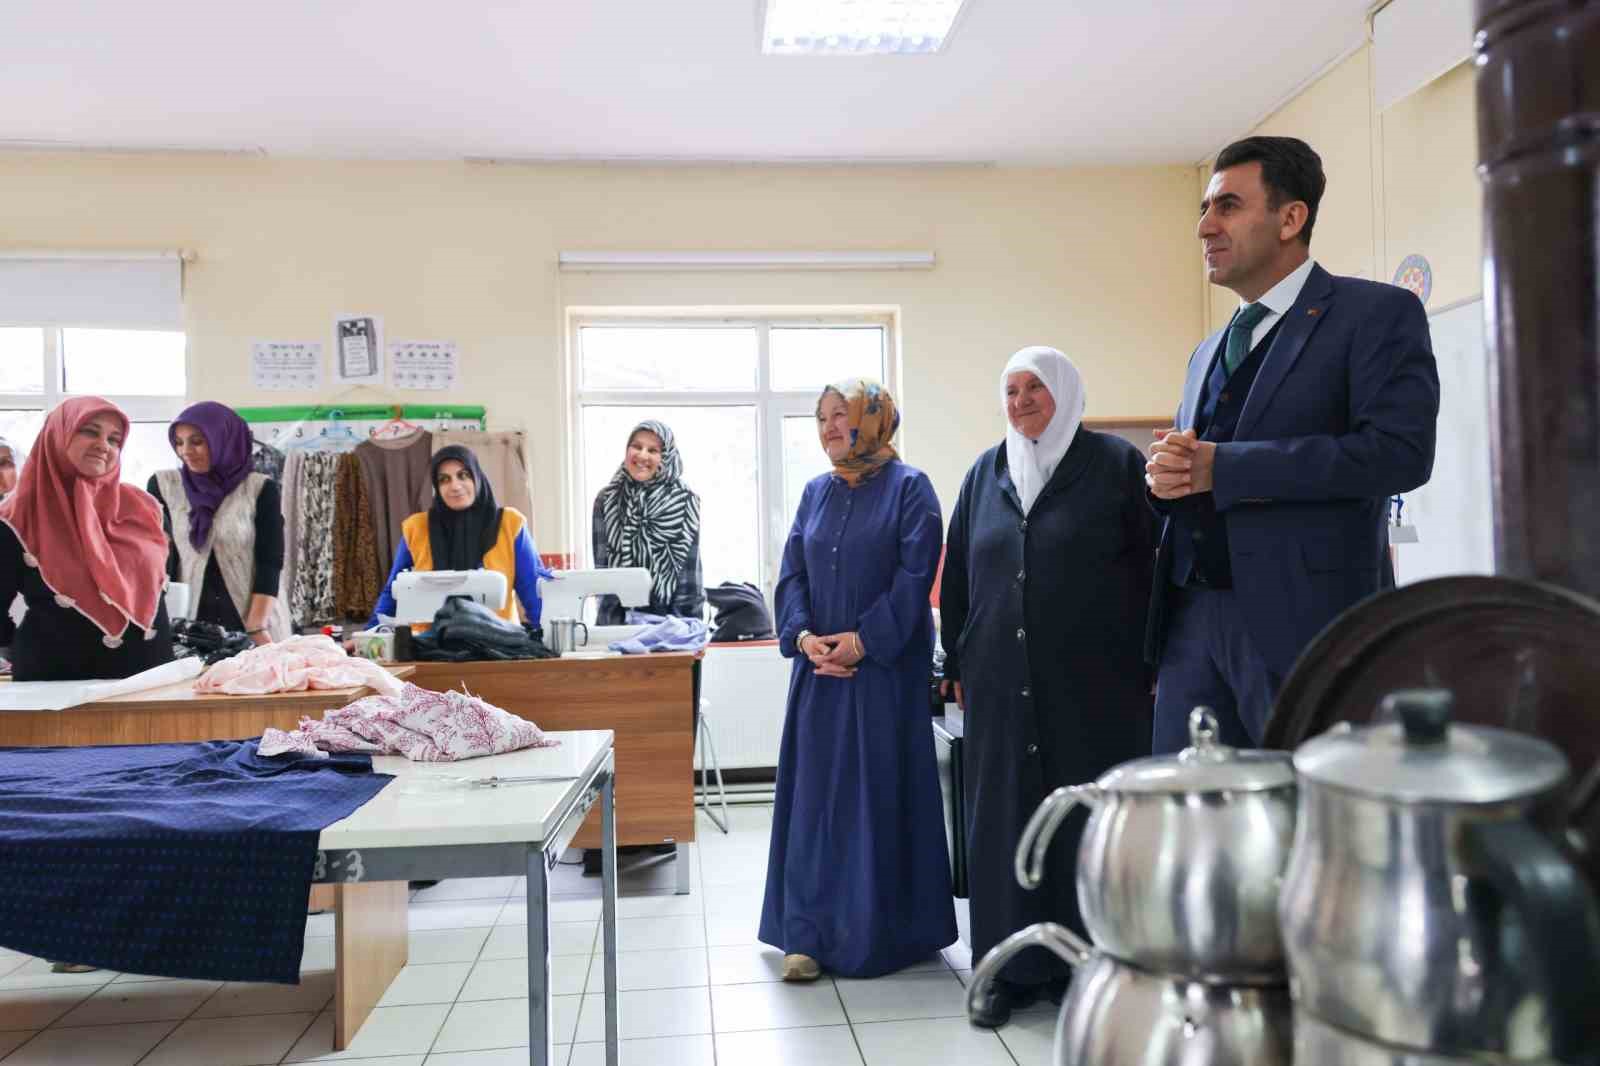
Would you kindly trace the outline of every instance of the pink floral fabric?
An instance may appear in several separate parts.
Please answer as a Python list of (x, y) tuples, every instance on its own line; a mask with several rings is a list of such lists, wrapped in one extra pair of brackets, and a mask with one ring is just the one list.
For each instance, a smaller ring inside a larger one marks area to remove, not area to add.
[(462, 691), (433, 692), (406, 682), (397, 696), (377, 695), (362, 698), (341, 709), (326, 711), (321, 722), (305, 716), (292, 734), (270, 728), (263, 733), (260, 754), (347, 752), (401, 755), (418, 762), (447, 762), (558, 744), (533, 723)]

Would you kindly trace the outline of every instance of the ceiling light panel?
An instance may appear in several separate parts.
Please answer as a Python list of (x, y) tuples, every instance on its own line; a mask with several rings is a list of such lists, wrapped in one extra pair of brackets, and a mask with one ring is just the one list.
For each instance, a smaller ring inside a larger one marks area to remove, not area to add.
[(765, 0), (762, 43), (763, 53), (775, 55), (827, 55), (928, 54), (938, 52), (948, 40), (966, 0)]

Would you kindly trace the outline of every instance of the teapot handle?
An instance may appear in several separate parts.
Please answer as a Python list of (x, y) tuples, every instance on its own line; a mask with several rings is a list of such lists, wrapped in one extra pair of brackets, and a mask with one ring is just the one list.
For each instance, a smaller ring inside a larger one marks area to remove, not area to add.
[(1045, 922), (1029, 926), (1013, 934), (993, 947), (978, 963), (968, 990), (967, 1003), (969, 1016), (979, 1010), (991, 984), (1005, 964), (1022, 949), (1035, 946), (1043, 947), (1053, 952), (1070, 965), (1077, 968), (1093, 958), (1093, 949), (1068, 928), (1057, 923)]
[(1550, 1058), (1560, 1062), (1579, 1062), (1600, 1043), (1600, 1013), (1594, 1010), (1593, 991), (1600, 986), (1600, 910), (1590, 886), (1560, 849), (1536, 825), (1520, 820), (1469, 823), (1463, 830), (1462, 856), (1496, 888), (1510, 910), (1521, 916), (1530, 954), (1537, 960), (1539, 970), (1530, 977), (1550, 1009)]
[(1037, 808), (1019, 838), (1014, 861), (1015, 876), (1022, 887), (1031, 890), (1038, 889), (1044, 878), (1044, 861), (1051, 842), (1060, 825), (1075, 806), (1081, 804), (1092, 807), (1098, 806), (1102, 791), (1093, 783), (1075, 786), (1056, 788)]

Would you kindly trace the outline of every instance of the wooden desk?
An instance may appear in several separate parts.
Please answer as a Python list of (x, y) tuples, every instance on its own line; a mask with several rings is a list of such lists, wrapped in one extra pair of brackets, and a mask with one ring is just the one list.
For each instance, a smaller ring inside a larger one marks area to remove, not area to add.
[[(617, 784), (617, 842), (621, 845), (672, 843), (679, 846), (679, 892), (688, 892), (686, 844), (694, 839), (693, 752), (693, 666), (698, 656), (686, 652), (631, 656), (467, 663), (417, 662), (409, 681), (436, 692), (460, 687), (549, 731), (608, 729), (614, 731)], [(577, 847), (600, 847), (599, 812), (592, 812), (574, 842)]]
[[(104, 744), (148, 744), (248, 738), (260, 735), (265, 728), (295, 729), (301, 716), (320, 717), (325, 710), (341, 707), (374, 691), (365, 687), (247, 696), (197, 695), (192, 680), (57, 711), (0, 712), (0, 746), (82, 746)], [(388, 667), (397, 677), (408, 678), (413, 669), (405, 664)]]

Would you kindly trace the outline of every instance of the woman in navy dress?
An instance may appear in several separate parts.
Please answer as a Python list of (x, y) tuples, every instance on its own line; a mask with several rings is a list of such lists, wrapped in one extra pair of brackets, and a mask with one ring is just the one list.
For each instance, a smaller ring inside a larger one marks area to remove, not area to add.
[(785, 980), (813, 980), (824, 970), (846, 977), (876, 977), (922, 961), (957, 938), (941, 804), (926, 694), (934, 639), (929, 599), (942, 547), (941, 509), (927, 476), (901, 462), (890, 442), (900, 422), (893, 398), (880, 384), (858, 379), (824, 389), (817, 408), (819, 437), (834, 469), (806, 485), (786, 546), (775, 600), (780, 649), (793, 665), (779, 767), (760, 940), (783, 951)]

